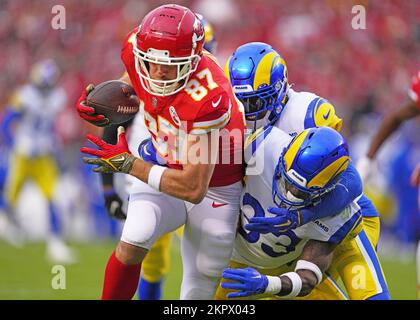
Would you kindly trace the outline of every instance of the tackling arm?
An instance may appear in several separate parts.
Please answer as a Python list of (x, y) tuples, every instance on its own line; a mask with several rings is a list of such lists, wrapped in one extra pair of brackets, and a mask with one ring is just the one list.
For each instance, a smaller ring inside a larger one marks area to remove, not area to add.
[(245, 225), (245, 229), (262, 233), (281, 232), (285, 232), (289, 230), (294, 229), (312, 221), (337, 214), (344, 210), (349, 204), (362, 194), (363, 188), (361, 178), (353, 164), (349, 163), (348, 167), (342, 174), (340, 181), (333, 190), (324, 195), (320, 201), (316, 205), (296, 210), (289, 211), (288, 209), (276, 207), (270, 207), (266, 210), (276, 216), (264, 217), (252, 217), (249, 221), (249, 223)]
[(350, 162), (346, 170), (343, 172), (339, 182), (334, 189), (325, 195), (317, 205), (304, 209), (300, 210), (302, 214), (302, 224), (329, 216), (332, 216), (341, 212), (363, 192), (363, 187), (361, 177), (352, 162)]
[(280, 291), (274, 294), (286, 297), (293, 297), (297, 296), (301, 297), (310, 294), (313, 289), (322, 281), (322, 273), (327, 270), (331, 263), (335, 246), (332, 244), (315, 240), (309, 240), (305, 246), (301, 255), (296, 265), (294, 272), (285, 273), (279, 277), (281, 284)]
[(238, 269), (225, 269), (222, 275), (223, 278), (234, 282), (221, 282), (222, 287), (228, 289), (238, 290), (227, 295), (228, 298), (244, 297), (259, 294), (274, 294), (286, 298), (292, 298), (298, 296), (307, 296), (322, 280), (322, 274), (328, 268), (331, 263), (335, 245), (325, 242), (313, 240), (309, 240), (306, 244), (293, 272), (289, 272), (278, 276), (268, 276), (261, 274), (256, 270), (252, 268)]
[[(335, 245), (326, 242), (322, 242), (314, 240), (310, 240), (305, 246), (302, 253), (300, 257), (300, 261), (306, 261), (310, 262), (314, 264), (319, 268), (321, 272), (325, 272), (331, 264), (333, 256)], [(297, 296), (305, 296), (309, 294), (315, 287), (318, 283), (318, 278), (314, 271), (307, 269), (304, 268), (296, 270), (296, 273), (301, 277), (302, 281), (302, 288), (300, 294)]]

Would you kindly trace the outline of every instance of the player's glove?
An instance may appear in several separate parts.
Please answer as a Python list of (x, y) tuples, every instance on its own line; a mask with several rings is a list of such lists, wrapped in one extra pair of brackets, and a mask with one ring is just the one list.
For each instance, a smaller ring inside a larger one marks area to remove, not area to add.
[(118, 140), (116, 145), (109, 144), (97, 137), (89, 134), (85, 137), (98, 146), (100, 149), (95, 149), (83, 147), (79, 150), (83, 153), (95, 156), (96, 158), (82, 158), (85, 163), (98, 166), (93, 169), (94, 172), (105, 173), (112, 173), (116, 172), (129, 173), (131, 170), (134, 162), (136, 158), (133, 156), (129, 150), (125, 135), (124, 127), (120, 126), (118, 129)]
[(165, 160), (158, 155), (154, 146), (153, 145), (151, 138), (150, 138), (143, 140), (140, 144), (138, 150), (140, 156), (143, 160), (152, 164), (161, 165), (161, 166), (165, 166), (166, 164)]
[(78, 112), (80, 117), (89, 122), (97, 126), (101, 127), (105, 126), (109, 124), (109, 119), (105, 117), (106, 116), (100, 114), (96, 114), (94, 108), (87, 105), (87, 96), (88, 96), (90, 92), (94, 90), (94, 86), (93, 84), (89, 84), (83, 92), (77, 102), (76, 108)]
[(289, 211), (288, 209), (276, 207), (270, 207), (266, 210), (276, 216), (272, 217), (252, 217), (249, 221), (249, 223), (245, 225), (245, 229), (251, 231), (255, 231), (262, 234), (277, 232), (286, 232), (294, 229), (302, 225), (302, 218), (300, 210), (294, 211)]
[[(222, 277), (221, 287), (227, 289), (239, 290), (236, 292), (232, 292), (227, 294), (227, 298), (234, 298), (245, 297), (264, 293), (266, 290), (269, 282), (267, 276), (261, 274), (256, 270), (252, 268), (248, 267), (243, 269), (233, 269), (227, 268), (223, 270)], [(228, 282), (224, 282), (223, 279), (236, 281), (237, 283)]]
[(410, 97), (415, 101), (418, 103), (418, 104), (420, 108), (420, 70), (417, 75), (413, 77), (410, 91), (409, 92)]
[(126, 213), (122, 210), (123, 202), (119, 196), (115, 191), (116, 190), (112, 189), (104, 192), (105, 208), (106, 206), (107, 211), (110, 216), (119, 220), (125, 220), (126, 218)]

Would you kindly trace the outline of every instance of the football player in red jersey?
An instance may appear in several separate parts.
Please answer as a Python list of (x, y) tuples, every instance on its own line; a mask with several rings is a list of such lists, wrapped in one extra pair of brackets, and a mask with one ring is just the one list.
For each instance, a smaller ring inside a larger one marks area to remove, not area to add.
[[(141, 273), (137, 293), (140, 300), (158, 300), (162, 298), (164, 280), (167, 276), (170, 270), (170, 252), (173, 233), (167, 233), (154, 242), (142, 263)], [(124, 177), (118, 177), (112, 173), (102, 173), (102, 183), (104, 194), (105, 205), (110, 216), (119, 219), (125, 220), (126, 216), (126, 207), (127, 203), (123, 199), (128, 200), (129, 189), (131, 185), (135, 184), (136, 178), (129, 175), (124, 175)], [(144, 114), (138, 113), (135, 118), (126, 123), (122, 124), (128, 131), (128, 144), (134, 155), (143, 157), (148, 162), (147, 153), (142, 151), (141, 155), (136, 151), (139, 149), (146, 151), (153, 156), (156, 154), (153, 146), (149, 141), (150, 135), (144, 123)], [(202, 16), (197, 14), (203, 24), (205, 32), (205, 40), (203, 48), (212, 54), (214, 54), (217, 47), (217, 42), (214, 32), (213, 26)], [(112, 125), (105, 127), (101, 138), (108, 143), (116, 144), (117, 138), (117, 130), (119, 125)], [(180, 239), (182, 234), (183, 226), (175, 232)], [(144, 148), (138, 148), (138, 146), (139, 141), (144, 141)]]
[[(142, 261), (153, 242), (165, 233), (172, 231), (185, 224), (181, 248), (183, 263), (183, 276), (180, 299), (212, 299), (223, 268), (227, 266), (232, 250), (239, 210), (239, 199), (242, 188), (241, 180), (243, 175), (242, 159), (244, 118), (229, 83), (220, 67), (212, 56), (203, 52), (204, 30), (199, 18), (187, 8), (177, 5), (164, 5), (150, 12), (138, 28), (128, 35), (124, 43), (121, 54), (128, 76), (121, 78), (133, 86), (138, 96), (145, 123), (152, 137), (151, 141), (153, 148), (148, 150), (165, 161), (166, 166), (154, 165), (132, 155), (128, 148), (123, 130), (119, 130), (117, 145), (108, 144), (89, 134), (88, 139), (98, 145), (100, 149), (82, 148), (82, 152), (96, 156), (85, 161), (99, 166), (93, 169), (100, 172), (123, 172), (138, 178), (131, 190), (126, 220), (121, 239), (106, 267), (102, 299), (131, 299), (136, 290)], [(85, 105), (86, 90), (78, 101), (77, 108), (81, 117), (99, 126), (109, 124), (105, 116), (96, 114), (94, 109)]]

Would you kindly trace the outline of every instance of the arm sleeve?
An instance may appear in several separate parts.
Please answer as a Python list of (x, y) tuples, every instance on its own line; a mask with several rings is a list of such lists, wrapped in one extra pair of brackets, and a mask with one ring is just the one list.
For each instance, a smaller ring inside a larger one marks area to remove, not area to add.
[(314, 107), (314, 121), (316, 127), (327, 126), (339, 132), (342, 127), (342, 119), (336, 114), (335, 107), (329, 102), (323, 98), (319, 98), (316, 103)]
[[(104, 129), (102, 136), (102, 139), (106, 142), (110, 144), (116, 144), (117, 142), (117, 130), (119, 126), (123, 126), (126, 130), (127, 128), (128, 127), (132, 125), (133, 119), (130, 120), (122, 124), (106, 126)], [(101, 173), (102, 181), (102, 185), (105, 186), (113, 186), (113, 174), (111, 173)]]
[(342, 176), (336, 187), (330, 192), (324, 196), (320, 202), (315, 206), (313, 206), (300, 210), (302, 217), (302, 224), (318, 219), (337, 214), (344, 210), (346, 206), (347, 206), (359, 196), (361, 195), (363, 190), (361, 178), (354, 165), (350, 162), (347, 169), (342, 174)]
[(11, 128), (14, 121), (19, 119), (22, 115), (22, 114), (11, 107), (7, 107), (3, 118), (1, 121), (1, 131), (3, 136), (4, 136), (6, 142), (10, 147), (13, 143), (13, 134)]

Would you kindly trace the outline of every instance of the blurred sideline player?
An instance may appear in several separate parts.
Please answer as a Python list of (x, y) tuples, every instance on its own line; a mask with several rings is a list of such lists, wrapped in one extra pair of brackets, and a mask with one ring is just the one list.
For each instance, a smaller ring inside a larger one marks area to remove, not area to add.
[[(199, 18), (188, 8), (173, 4), (160, 6), (147, 14), (139, 26), (130, 33), (124, 42), (121, 55), (129, 77), (120, 78), (134, 87), (144, 113), (144, 120), (153, 139), (145, 141), (145, 146), (162, 158), (168, 167), (149, 163), (132, 155), (126, 142), (123, 128), (119, 127), (118, 144), (111, 145), (92, 135), (87, 136), (100, 149), (82, 148), (81, 152), (95, 156), (83, 159), (87, 164), (96, 165), (95, 172), (121, 172), (136, 177), (131, 186), (127, 216), (121, 238), (106, 267), (102, 299), (131, 299), (136, 292), (143, 259), (155, 241), (163, 235), (185, 225), (181, 243), (183, 270), (180, 299), (212, 299), (223, 269), (227, 266), (232, 252), (239, 212), (239, 200), (242, 189), (243, 166), (241, 157), (243, 149), (244, 117), (229, 82), (214, 57), (202, 49), (204, 41), (204, 28)], [(94, 108), (86, 106), (86, 89), (76, 105), (81, 117), (99, 126), (107, 125), (109, 121), (105, 115), (96, 114)], [(196, 147), (207, 151), (199, 154), (205, 158), (187, 157), (180, 153)], [(229, 155), (230, 162), (221, 163), (217, 160), (219, 154)]]
[[(169, 270), (170, 262), (170, 252), (172, 237), (172, 232), (164, 235), (153, 244), (142, 263), (141, 275), (138, 288), (138, 295), (140, 300), (159, 300), (162, 296), (162, 289), (163, 281)], [(135, 178), (128, 176), (125, 177), (127, 186), (127, 190), (117, 192), (114, 187), (114, 174), (110, 173), (102, 173), (102, 181), (106, 208), (110, 216), (119, 219), (125, 219), (124, 203), (119, 194), (129, 194), (129, 186)], [(143, 140), (151, 136), (144, 122), (144, 114), (139, 112), (133, 120), (123, 124), (126, 129), (130, 128), (128, 135), (128, 141), (130, 149), (134, 155), (145, 158), (148, 156), (143, 152), (140, 156), (138, 149), (138, 142)], [(212, 25), (201, 15), (197, 14), (203, 24), (205, 34), (205, 38), (203, 48), (214, 55), (217, 45), (217, 43)], [(104, 128), (103, 139), (108, 143), (116, 144), (117, 125), (112, 125)], [(182, 227), (176, 231), (180, 239), (182, 231)], [(146, 151), (155, 154), (154, 149)]]
[(362, 228), (362, 215), (356, 201), (351, 203), (339, 214), (312, 221), (291, 230), (282, 231), (280, 226), (274, 226), (266, 232), (248, 231), (249, 223), (265, 217), (276, 219), (276, 213), (280, 207), (295, 209), (298, 213), (305, 210), (308, 206), (323, 202), (325, 197), (340, 183), (341, 174), (347, 167), (350, 160), (346, 140), (336, 131), (327, 127), (306, 129), (294, 138), (274, 126), (266, 126), (246, 140), (245, 153), (256, 159), (251, 163), (264, 164), (262, 175), (248, 175), (241, 203), (241, 211), (239, 227), (231, 263), (231, 269), (224, 270), (223, 277), (231, 282), (222, 282), (216, 295), (218, 299), (226, 299), (227, 288), (239, 291), (227, 294), (229, 298), (252, 296), (257, 294), (276, 295), (285, 298), (305, 297), (307, 299), (325, 299), (344, 300), (344, 296), (331, 278), (324, 274), (332, 261), (335, 247), (342, 242), (355, 238), (360, 241), (366, 236)]
[(0, 237), (2, 238), (12, 245), (20, 247), (23, 243), (22, 233), (18, 226), (16, 219), (10, 213), (7, 207), (5, 199), (5, 184), (8, 166), (10, 151), (10, 146), (11, 144), (7, 135), (4, 131), (4, 125), (3, 114), (0, 120), (1, 125), (2, 123), (2, 128), (0, 138)]
[(8, 111), (3, 121), (3, 131), (11, 146), (11, 154), (5, 188), (6, 201), (11, 210), (15, 211), (18, 198), (26, 179), (33, 179), (48, 202), (49, 222), (50, 229), (47, 239), (47, 256), (53, 263), (74, 263), (76, 260), (73, 252), (62, 240), (60, 220), (56, 207), (53, 202), (53, 198), (56, 187), (59, 172), (54, 153), (57, 144), (54, 133), (54, 122), (58, 113), (62, 111), (67, 100), (66, 94), (62, 88), (56, 86), (59, 78), (59, 69), (53, 60), (42, 60), (34, 65), (30, 74), (30, 82), (16, 90), (11, 99)]
[[(267, 125), (272, 125), (293, 136), (308, 128), (315, 127), (327, 126), (339, 131), (342, 125), (342, 121), (335, 113), (334, 107), (326, 100), (310, 92), (296, 92), (288, 83), (286, 62), (270, 45), (258, 42), (241, 45), (226, 62), (225, 71), (229, 78), (236, 96), (244, 105), (247, 123), (247, 127), (253, 130), (257, 130)], [(351, 299), (381, 298), (386, 299), (390, 298), (386, 286), (379, 281), (382, 272), (378, 266), (372, 266), (371, 261), (376, 256), (370, 257), (365, 247), (376, 247), (379, 239), (380, 225), (378, 212), (368, 198), (362, 194), (362, 184), (359, 174), (351, 162), (343, 173), (340, 184), (325, 197), (322, 205), (310, 208), (300, 218), (299, 224), (296, 215), (291, 211), (280, 216), (284, 223), (295, 221), (295, 227), (317, 219), (337, 214), (356, 199), (362, 210), (364, 227), (368, 240), (362, 243), (351, 241), (345, 245), (340, 245), (335, 252), (337, 256), (329, 272), (334, 278), (338, 278), (337, 270), (345, 285)], [(355, 266), (362, 266), (366, 268), (368, 277), (368, 287), (363, 290), (357, 290), (352, 287), (353, 272)]]
[[(404, 122), (420, 115), (420, 70), (413, 78), (410, 91), (409, 92), (410, 101), (401, 107), (393, 111), (386, 115), (382, 123), (373, 138), (370, 145), (366, 156), (360, 159), (357, 164), (358, 169), (363, 179), (369, 179), (369, 174), (375, 164), (375, 158), (378, 151), (383, 144), (400, 126)], [(418, 297), (420, 300), (420, 241), (417, 246), (417, 275)], [(414, 169), (411, 179), (413, 186), (420, 186), (420, 163), (415, 171)], [(419, 191), (418, 202), (420, 211), (420, 193)]]

